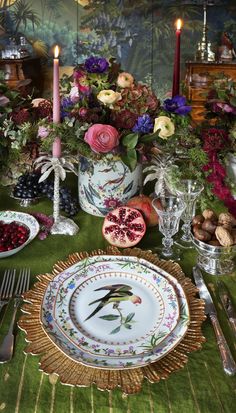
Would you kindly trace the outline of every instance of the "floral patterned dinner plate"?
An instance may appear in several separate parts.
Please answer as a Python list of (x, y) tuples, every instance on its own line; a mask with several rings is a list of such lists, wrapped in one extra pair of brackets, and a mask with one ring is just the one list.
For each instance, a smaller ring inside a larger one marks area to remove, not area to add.
[(175, 327), (179, 318), (179, 308), (177, 296), (173, 287), (166, 278), (159, 274), (157, 278), (155, 273), (140, 262), (128, 261), (124, 262), (113, 256), (110, 261), (98, 262), (94, 259), (87, 268), (85, 273), (79, 271), (67, 278), (55, 292), (56, 297), (53, 316), (55, 321), (64, 334), (79, 347), (86, 344), (86, 349), (88, 353), (103, 355), (112, 354), (112, 356), (137, 356), (142, 354), (146, 351), (149, 344), (155, 340), (156, 344), (162, 341)]
[[(139, 367), (159, 359), (176, 346), (186, 332), (189, 321), (189, 310), (186, 298), (182, 288), (175, 278), (147, 261), (133, 257), (122, 257), (116, 262), (117, 266), (126, 268), (123, 272), (113, 271), (108, 272), (108, 267), (114, 264), (114, 256), (95, 256), (82, 261), (56, 276), (49, 285), (45, 293), (42, 308), (41, 321), (45, 330), (53, 342), (70, 357), (87, 365), (103, 368), (108, 367), (112, 369)], [(174, 328), (170, 331), (166, 330), (164, 338), (154, 334), (145, 338), (144, 331), (151, 331), (150, 326), (155, 318), (154, 314), (160, 307), (155, 302), (159, 292), (158, 284), (164, 283), (163, 278), (166, 282), (167, 290), (176, 296), (180, 305), (180, 313)], [(112, 301), (98, 310), (91, 316), (99, 302), (91, 304), (92, 310), (88, 312), (89, 303), (97, 300), (109, 292), (112, 299), (123, 294), (123, 298), (131, 297), (138, 303), (133, 303), (131, 299), (117, 300), (126, 304), (117, 310), (117, 301)], [(91, 334), (88, 326), (79, 343), (72, 338), (75, 330), (82, 334), (81, 326), (74, 326), (78, 323), (84, 325), (84, 319), (91, 320), (94, 316), (98, 319), (94, 325), (100, 322), (100, 329), (90, 331), (99, 331), (100, 336)], [(59, 327), (57, 321), (59, 314), (63, 315), (64, 309), (67, 315), (61, 319), (68, 319), (67, 334), (61, 328), (63, 324)], [(148, 311), (150, 322), (144, 309), (136, 314), (137, 308), (141, 309), (142, 299), (151, 302)], [(136, 325), (139, 320), (142, 325), (141, 330), (143, 335), (140, 336), (140, 326), (137, 334), (134, 329), (133, 334), (129, 334)], [(61, 312), (60, 305), (66, 295), (68, 304)], [(53, 313), (53, 308), (57, 308), (57, 315)], [(130, 268), (136, 268), (133, 274)], [(119, 333), (119, 340), (114, 338)], [(115, 290), (109, 287), (116, 285)], [(132, 288), (127, 290), (124, 285)], [(103, 323), (107, 326), (101, 329)], [(122, 333), (122, 328), (128, 334)], [(99, 298), (94, 296), (99, 293)], [(102, 290), (108, 286), (108, 290)], [(75, 282), (77, 276), (79, 281)], [(126, 328), (122, 323), (127, 324)], [(117, 288), (121, 290), (117, 292)]]

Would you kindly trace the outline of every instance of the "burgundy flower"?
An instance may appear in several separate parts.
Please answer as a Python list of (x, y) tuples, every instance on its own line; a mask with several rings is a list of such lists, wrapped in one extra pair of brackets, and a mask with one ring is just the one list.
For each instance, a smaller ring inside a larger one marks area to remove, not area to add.
[(236, 112), (236, 107), (232, 105), (229, 103), (224, 102), (220, 101), (214, 101), (211, 105), (211, 110), (216, 113), (234, 114), (235, 116)]
[(24, 108), (25, 109), (19, 109), (21, 110), (12, 112), (11, 117), (11, 118), (15, 124), (20, 125), (30, 120), (30, 114), (28, 110)]
[(88, 79), (87, 81), (86, 73), (81, 70), (74, 70), (73, 76), (74, 78), (75, 85), (78, 87), (79, 91), (85, 94), (87, 94), (90, 92), (90, 88), (88, 84)]
[(136, 123), (137, 119), (138, 119), (138, 115), (134, 113), (127, 109), (125, 109), (120, 112), (117, 112), (113, 114), (113, 122), (115, 126), (119, 129), (119, 128), (126, 129), (132, 129)]
[(215, 152), (216, 152), (224, 148), (228, 142), (228, 134), (225, 130), (221, 129), (214, 128), (210, 128), (210, 129), (204, 131), (202, 136), (204, 142), (203, 146), (203, 150), (208, 153)]
[(216, 182), (212, 191), (218, 198), (224, 201), (231, 195), (230, 189), (221, 182)]

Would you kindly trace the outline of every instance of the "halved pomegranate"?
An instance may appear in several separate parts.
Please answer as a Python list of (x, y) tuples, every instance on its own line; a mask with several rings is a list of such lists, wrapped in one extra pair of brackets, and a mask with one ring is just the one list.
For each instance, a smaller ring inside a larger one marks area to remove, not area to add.
[(122, 206), (108, 213), (104, 220), (102, 231), (104, 237), (111, 245), (124, 248), (131, 247), (137, 244), (141, 240), (144, 235), (146, 231), (146, 225), (142, 215), (139, 211), (133, 208)]

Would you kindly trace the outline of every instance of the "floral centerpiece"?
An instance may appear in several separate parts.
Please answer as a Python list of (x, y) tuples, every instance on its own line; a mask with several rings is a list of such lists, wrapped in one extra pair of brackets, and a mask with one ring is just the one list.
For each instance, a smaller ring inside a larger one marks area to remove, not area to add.
[(61, 136), (65, 150), (71, 153), (79, 152), (79, 193), (81, 206), (88, 212), (98, 215), (104, 215), (111, 209), (123, 203), (140, 190), (142, 181), (140, 162), (151, 160), (151, 152), (154, 145), (159, 146), (161, 151), (168, 147), (168, 151), (176, 149), (176, 142), (179, 138), (179, 131), (182, 131), (182, 139), (189, 123), (187, 115), (191, 109), (186, 103), (186, 98), (179, 96), (173, 99), (167, 99), (162, 107), (154, 92), (146, 85), (136, 81), (130, 73), (123, 72), (118, 64), (113, 60), (108, 61), (104, 58), (90, 57), (84, 63), (75, 68), (72, 77), (64, 76), (61, 82), (63, 92), (61, 100), (61, 112), (62, 122), (58, 125), (51, 125), (46, 122), (41, 122), (39, 134), (43, 139), (42, 148), (49, 151), (55, 136)]
[(42, 99), (33, 99), (25, 93), (24, 84), (17, 90), (11, 90), (5, 82), (3, 72), (0, 72), (0, 177), (0, 182), (4, 185), (10, 185), (16, 182), (17, 178), (24, 172), (33, 168), (34, 159), (37, 158), (40, 148), (41, 140), (38, 136), (38, 124), (39, 120), (45, 118), (48, 120), (52, 115), (52, 105), (48, 100)]
[[(80, 181), (87, 175), (87, 179), (79, 190), (81, 202), (86, 198), (94, 211), (96, 201), (101, 202), (99, 214), (104, 214), (109, 210), (122, 203), (139, 191), (142, 183), (140, 162), (151, 160), (152, 149), (154, 145), (160, 153), (170, 152), (174, 153), (178, 142), (184, 146), (191, 133), (188, 114), (191, 109), (187, 104), (185, 98), (181, 96), (166, 100), (162, 106), (154, 92), (147, 85), (136, 81), (130, 73), (123, 72), (120, 67), (113, 59), (109, 61), (103, 58), (91, 57), (74, 69), (72, 77), (64, 75), (61, 81), (61, 124), (52, 124), (52, 107), (51, 102), (41, 99), (31, 102), (30, 98), (21, 103), (18, 110), (21, 119), (20, 123), (14, 122), (13, 107), (14, 99), (6, 104), (8, 112), (2, 123), (2, 132), (8, 140), (8, 147), (17, 149), (18, 153), (26, 148), (28, 142), (35, 143), (39, 151), (50, 152), (55, 137), (60, 136), (64, 153), (79, 155)], [(91, 178), (95, 176), (99, 177), (97, 186)], [(122, 163), (121, 169), (117, 170), (118, 161)], [(103, 170), (105, 177), (97, 176)], [(131, 177), (127, 180), (129, 173)]]

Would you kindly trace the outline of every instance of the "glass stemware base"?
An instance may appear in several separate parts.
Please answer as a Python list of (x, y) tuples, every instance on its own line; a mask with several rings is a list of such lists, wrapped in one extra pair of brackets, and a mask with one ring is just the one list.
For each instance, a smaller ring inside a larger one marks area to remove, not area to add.
[(162, 259), (175, 261), (179, 261), (181, 258), (181, 249), (180, 249), (174, 244), (176, 244), (174, 241), (173, 247), (172, 245), (170, 253), (166, 253), (162, 246), (158, 247), (154, 247), (152, 248), (152, 252), (155, 253)]
[(159, 217), (159, 231), (163, 234), (162, 243), (162, 247), (160, 250), (158, 247), (160, 257), (167, 259), (179, 260), (179, 254), (173, 247), (174, 244), (173, 237), (178, 231), (181, 214), (183, 213), (185, 206), (182, 200), (178, 197), (172, 195), (168, 195), (159, 198), (155, 198), (152, 202), (152, 204), (157, 213)]

